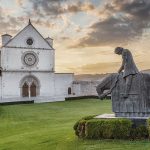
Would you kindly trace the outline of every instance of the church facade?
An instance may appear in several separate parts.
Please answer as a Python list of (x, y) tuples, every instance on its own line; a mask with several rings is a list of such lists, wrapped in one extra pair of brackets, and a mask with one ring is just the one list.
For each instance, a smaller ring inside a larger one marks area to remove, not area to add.
[(15, 36), (13, 38), (11, 35), (7, 34), (2, 35), (2, 45), (0, 53), (1, 60), (0, 63), (1, 68), (0, 77), (0, 103), (6, 102), (23, 101), (27, 101), (34, 100), (35, 103), (43, 102), (58, 101), (62, 101), (72, 93), (72, 84), (74, 80), (74, 73), (55, 73), (55, 50), (53, 47), (53, 39), (49, 38), (44, 38), (35, 28), (29, 20), (28, 25), (23, 29)]

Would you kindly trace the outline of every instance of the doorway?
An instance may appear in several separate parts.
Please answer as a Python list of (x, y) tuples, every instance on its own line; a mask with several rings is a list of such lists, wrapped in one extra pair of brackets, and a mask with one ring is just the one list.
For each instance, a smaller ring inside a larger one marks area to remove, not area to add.
[(33, 81), (30, 87), (30, 91), (31, 97), (36, 97), (36, 86), (34, 82)]
[(25, 82), (22, 87), (22, 97), (29, 97), (29, 89), (28, 91), (29, 87), (28, 84)]
[(20, 88), (21, 86), (21, 96), (24, 97), (30, 97), (28, 98), (33, 97), (35, 97), (39, 95), (40, 88), (38, 79), (36, 77), (32, 76), (27, 76), (22, 79), (20, 84), (21, 84)]

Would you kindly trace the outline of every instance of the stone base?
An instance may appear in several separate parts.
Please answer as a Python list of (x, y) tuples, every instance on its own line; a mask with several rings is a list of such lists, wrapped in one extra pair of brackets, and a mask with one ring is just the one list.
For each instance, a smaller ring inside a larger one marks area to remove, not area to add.
[(147, 124), (147, 119), (149, 119), (149, 117), (118, 117), (114, 115), (116, 114), (101, 114), (103, 115), (99, 115), (94, 118), (101, 119), (110, 119), (121, 118), (125, 118), (130, 119), (133, 123), (133, 128), (138, 126), (142, 125), (146, 126)]
[(111, 118), (116, 118), (115, 115), (116, 114), (103, 114), (99, 115), (93, 118), (100, 118), (98, 119), (106, 118), (104, 119)]
[(115, 112), (115, 116), (118, 117), (134, 117), (132, 118), (137, 117), (150, 117), (150, 112)]

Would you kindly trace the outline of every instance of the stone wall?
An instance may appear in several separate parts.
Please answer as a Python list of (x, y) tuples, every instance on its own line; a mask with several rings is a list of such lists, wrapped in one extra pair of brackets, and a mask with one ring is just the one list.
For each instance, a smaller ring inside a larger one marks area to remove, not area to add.
[(91, 96), (92, 95), (97, 96), (98, 95), (96, 91), (96, 87), (99, 83), (101, 81), (74, 81), (72, 86), (73, 90), (73, 95), (76, 96), (86, 96), (90, 95)]

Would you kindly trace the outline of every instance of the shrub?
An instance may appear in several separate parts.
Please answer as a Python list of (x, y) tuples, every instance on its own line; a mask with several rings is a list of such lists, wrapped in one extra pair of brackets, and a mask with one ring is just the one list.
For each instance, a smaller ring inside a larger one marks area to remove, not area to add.
[(78, 137), (82, 138), (95, 139), (125, 139), (129, 137), (130, 133), (130, 132), (132, 125), (131, 121), (127, 119), (93, 119), (94, 116), (89, 116), (82, 118), (82, 119), (75, 123), (74, 127), (75, 133)]
[(150, 137), (150, 119), (147, 119), (147, 127), (149, 135), (149, 139)]
[(126, 139), (130, 136), (130, 132), (132, 125), (131, 121), (127, 119), (96, 119), (94, 120), (95, 119), (87, 121), (85, 128), (85, 134), (87, 138), (100, 139), (104, 138), (105, 139)]
[(129, 119), (122, 118), (106, 119), (98, 119), (94, 118), (94, 114), (93, 116), (88, 116), (84, 117), (80, 120), (74, 125), (75, 134), (80, 138), (95, 139), (134, 139), (132, 140), (141, 139), (146, 139), (149, 137), (150, 139), (150, 119), (147, 120), (147, 126), (145, 125), (140, 125), (135, 128), (133, 125), (132, 121)]
[(81, 119), (88, 120), (92, 119), (97, 115), (89, 115), (91, 116), (86, 116)]
[(74, 126), (75, 133), (78, 137), (83, 138), (85, 137), (85, 126), (86, 120), (81, 120), (77, 122)]
[(148, 132), (148, 128), (146, 126), (142, 125), (135, 128), (132, 128), (130, 134), (130, 138), (135, 140), (136, 139), (144, 139), (148, 138), (149, 134)]
[(73, 129), (75, 130), (75, 134), (79, 137), (84, 138), (85, 136), (85, 124), (87, 120), (93, 119), (96, 115), (90, 115), (92, 116), (87, 116), (82, 118), (82, 119), (78, 121), (74, 124)]
[(95, 99), (99, 99), (99, 97), (97, 96), (91, 95), (87, 95), (89, 96), (84, 96), (70, 97), (66, 97), (65, 99), (66, 101), (73, 100), (86, 99), (84, 100), (94, 98)]

